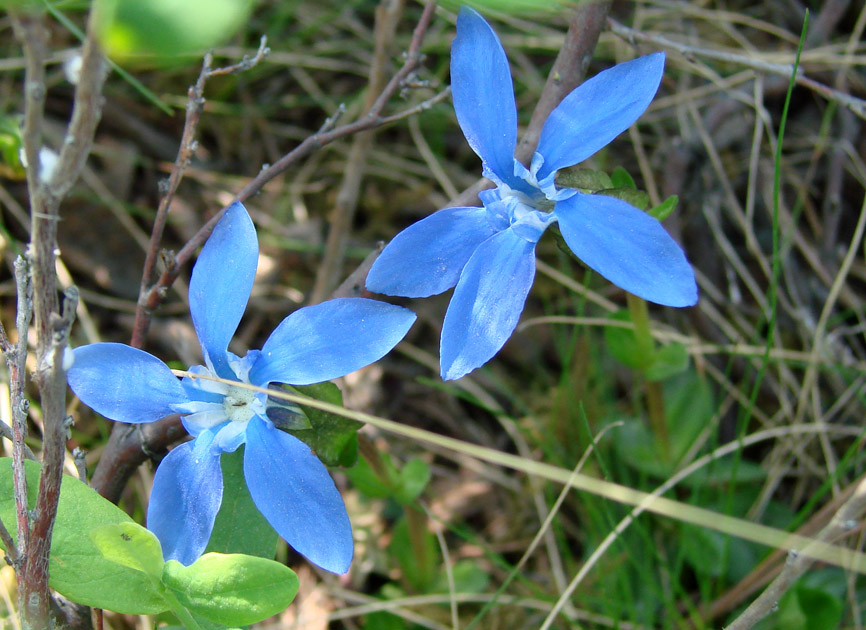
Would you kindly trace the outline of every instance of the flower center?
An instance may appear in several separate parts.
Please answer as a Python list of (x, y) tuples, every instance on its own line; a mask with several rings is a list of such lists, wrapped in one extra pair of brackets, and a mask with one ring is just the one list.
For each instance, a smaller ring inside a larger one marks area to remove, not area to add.
[(236, 387), (230, 387), (224, 398), (223, 403), (226, 416), (230, 421), (244, 423), (248, 422), (255, 413), (254, 406), (256, 392)]

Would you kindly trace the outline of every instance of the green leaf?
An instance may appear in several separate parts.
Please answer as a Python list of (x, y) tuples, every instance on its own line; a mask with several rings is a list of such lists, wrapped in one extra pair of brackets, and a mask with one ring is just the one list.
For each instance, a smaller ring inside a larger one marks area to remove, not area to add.
[[(406, 518), (401, 518), (394, 527), (391, 543), (389, 549), (392, 557), (396, 558), (405, 580), (415, 593), (427, 593), (437, 577), (437, 567), (441, 564), (439, 557), (439, 547), (434, 535), (425, 529), (421, 534), (422, 538), (418, 549), (413, 548), (409, 532), (408, 522)], [(424, 554), (420, 559), (418, 554)]]
[(654, 207), (648, 211), (649, 214), (661, 222), (674, 212), (678, 204), (678, 195), (671, 195), (660, 204)]
[(410, 459), (403, 467), (399, 474), (398, 480), (394, 492), (394, 498), (400, 503), (404, 505), (413, 503), (425, 488), (430, 478), (430, 469), (425, 461), (418, 459)]
[(622, 425), (611, 429), (612, 439), (616, 445), (616, 453), (623, 461), (636, 470), (655, 478), (667, 478), (674, 472), (674, 465), (658, 450), (659, 442), (644, 422), (630, 418), (622, 420)]
[[(92, 530), (107, 524), (132, 523), (131, 517), (77, 479), (64, 475), (52, 541), (49, 569), (51, 587), (73, 601), (89, 606), (127, 614), (152, 614), (167, 610), (168, 606), (147, 575), (139, 571), (106, 559), (87, 534)], [(6, 523), (15, 523), (15, 509), (12, 476), (12, 459), (0, 457), (0, 518)], [(30, 504), (33, 508), (39, 482), (40, 466), (37, 462), (26, 461), (25, 466)]]
[(639, 209), (644, 211), (648, 208), (650, 201), (649, 195), (645, 191), (637, 190), (632, 187), (626, 186), (622, 186), (598, 191), (598, 194), (616, 198), (626, 202)]
[(109, 56), (116, 60), (154, 65), (188, 60), (192, 56), (199, 56), (232, 35), (247, 20), (251, 5), (250, 0), (187, 0), (180, 2), (173, 0), (99, 0), (97, 4), (98, 18), (98, 35), (101, 43)]
[[(482, 593), (486, 591), (490, 582), (490, 577), (486, 571), (478, 565), (476, 561), (466, 559), (462, 559), (453, 564), (452, 573), (455, 592), (460, 593)], [(433, 592), (448, 592), (449, 588), (446, 574), (444, 570), (439, 573), (436, 581), (431, 590)]]
[(205, 552), (238, 553), (272, 559), (275, 555), (279, 537), (255, 505), (250, 495), (243, 473), (243, 459), (244, 447), (242, 446), (233, 453), (222, 453), (221, 460), (224, 487), (222, 502)]
[(665, 413), (671, 444), (671, 452), (675, 461), (681, 459), (693, 445), (695, 440), (713, 418), (716, 410), (712, 389), (706, 379), (700, 378), (692, 369), (674, 378), (667, 380), (664, 387)]
[(644, 373), (647, 379), (651, 381), (662, 381), (681, 373), (688, 369), (689, 363), (689, 355), (685, 346), (679, 342), (674, 342), (661, 347), (656, 350), (649, 365), (646, 368)]
[[(345, 470), (346, 475), (354, 486), (365, 496), (369, 498), (379, 499), (388, 498), (393, 496), (393, 484), (385, 483), (373, 469), (365, 458), (361, 457), (354, 467)], [(392, 479), (397, 479), (397, 473), (386, 453), (381, 453), (381, 457), (387, 470)]]
[[(605, 326), (604, 331), (605, 341), (612, 355), (619, 361), (630, 368), (643, 371), (653, 362), (655, 356), (646, 354), (641, 348), (633, 329), (617, 326)], [(609, 319), (615, 322), (632, 322), (629, 311), (624, 309), (610, 315)]]
[(296, 595), (299, 584), (296, 574), (286, 566), (272, 560), (247, 555), (207, 553), (187, 568), (173, 559), (165, 563), (161, 582), (177, 596), (181, 604), (192, 612), (208, 620), (225, 625), (249, 625), (281, 612), (287, 608)]
[(164, 561), (160, 542), (152, 532), (134, 522), (123, 522), (99, 526), (88, 533), (90, 537), (96, 547), (106, 559), (116, 563), (145, 573), (159, 581), (162, 573)]
[(19, 116), (0, 115), (0, 176), (12, 179), (22, 179), (26, 176), (26, 172), (21, 162), (20, 155), (20, 150), (22, 146), (22, 141), (19, 120)]
[(610, 178), (612, 182), (612, 188), (620, 188), (627, 187), (633, 189), (637, 188), (634, 180), (627, 170), (621, 166), (617, 166), (611, 174)]
[[(328, 466), (352, 467), (357, 460), (357, 431), (362, 425), (361, 423), (311, 407), (299, 405), (310, 421), (312, 428), (307, 430), (288, 430), (287, 432), (305, 442), (324, 464)], [(306, 386), (283, 386), (289, 391), (342, 407), (342, 393), (334, 383), (325, 382)]]
[(582, 191), (595, 192), (614, 187), (610, 177), (604, 172), (578, 167), (571, 167), (559, 170), (556, 174), (555, 179), (556, 187), (577, 189)]

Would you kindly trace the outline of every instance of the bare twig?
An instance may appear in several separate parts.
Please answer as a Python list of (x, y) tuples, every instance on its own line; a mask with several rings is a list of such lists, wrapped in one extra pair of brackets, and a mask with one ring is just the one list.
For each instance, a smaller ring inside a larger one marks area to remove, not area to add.
[[(12, 13), (12, 23), (25, 53), (25, 120), (22, 139), (28, 164), (27, 179), (31, 210), (31, 242), (28, 249), (29, 279), (19, 274), (19, 297), (32, 286), (32, 314), (37, 335), (37, 367), (33, 378), (39, 390), (44, 427), (41, 477), (32, 518), (28, 508), (24, 464), (24, 445), (26, 402), (22, 391), (15, 409), (13, 460), (19, 537), (19, 561), (16, 567), (19, 585), (19, 605), (25, 627), (49, 628), (52, 602), (48, 587), (48, 558), (59, 496), (68, 427), (65, 411), (66, 382), (64, 365), (64, 353), (77, 302), (77, 290), (67, 290), (62, 313), (59, 312), (55, 271), (57, 222), (60, 201), (77, 179), (89, 153), (101, 109), (101, 90), (105, 77), (105, 61), (95, 38), (96, 18), (93, 12), (88, 21), (88, 32), (83, 49), (81, 74), (76, 88), (73, 112), (57, 164), (52, 173), (43, 172), (40, 158), (45, 97), (46, 29), (40, 13)], [(29, 318), (20, 309), (29, 310), (27, 298), (19, 300), (19, 320)], [(19, 337), (25, 340), (27, 328), (19, 323)]]
[[(350, 230), (354, 218), (368, 154), (372, 146), (375, 129), (355, 134), (345, 166), (343, 178), (330, 219), (330, 224), (323, 257), (318, 269), (310, 303), (315, 304), (326, 299), (338, 281)], [(385, 74), (389, 59), (388, 52), (391, 46), (404, 5), (403, 0), (383, 0), (377, 7), (374, 34), (374, 53), (369, 73), (366, 100), (363, 113), (368, 114), (385, 83)]]
[(237, 73), (254, 67), (268, 54), (267, 39), (263, 36), (256, 54), (251, 57), (245, 57), (238, 63), (221, 68), (212, 68), (213, 56), (210, 52), (205, 55), (202, 69), (195, 84), (189, 87), (185, 121), (178, 153), (165, 187), (156, 214), (143, 270), (137, 310), (130, 345), (138, 348), (142, 347), (154, 308), (148, 300), (160, 251), (160, 247), (165, 226), (172, 202), (185, 171), (197, 149), (196, 132), (205, 101), (204, 92), (209, 77)]
[[(608, 23), (612, 32), (630, 42), (642, 41), (651, 43), (656, 46), (676, 51), (687, 58), (701, 57), (734, 64), (762, 72), (786, 77), (790, 77), (793, 71), (793, 65), (773, 63), (745, 55), (693, 46), (671, 40), (662, 35), (642, 32), (626, 26), (608, 17)], [(801, 68), (797, 69), (796, 83), (816, 92), (829, 100), (834, 101), (847, 108), (861, 118), (866, 119), (866, 101), (857, 98), (807, 77)]]
[[(809, 556), (810, 545), (798, 552), (790, 551), (787, 562), (780, 573), (760, 596), (728, 626), (726, 630), (748, 630), (776, 608), (781, 597), (794, 583), (802, 575), (814, 564), (815, 560)], [(855, 529), (866, 508), (866, 479), (862, 479), (853, 495), (848, 499), (834, 516), (830, 523), (817, 535), (815, 545), (835, 542)]]

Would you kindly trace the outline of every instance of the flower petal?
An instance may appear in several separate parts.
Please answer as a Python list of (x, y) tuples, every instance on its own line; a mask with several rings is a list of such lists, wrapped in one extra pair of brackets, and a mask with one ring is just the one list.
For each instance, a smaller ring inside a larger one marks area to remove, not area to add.
[(371, 268), (366, 281), (367, 289), (380, 293), (410, 297), (428, 297), (442, 292), (456, 285), (463, 268), (478, 245), (496, 232), (489, 220), (485, 208), (459, 207), (441, 210), (410, 226), (398, 234), (381, 253)]
[(156, 471), (147, 512), (147, 526), (160, 540), (165, 560), (174, 559), (187, 566), (193, 563), (203, 552), (207, 546), (222, 499), (223, 483), (219, 453), (212, 448), (214, 432), (207, 429), (194, 440), (177, 446), (162, 461)]
[(75, 361), (67, 374), (68, 384), (82, 402), (107, 418), (117, 421), (129, 423), (153, 422), (175, 412), (173, 405), (183, 403), (189, 400), (178, 378), (174, 376), (165, 363), (146, 352), (123, 344), (113, 343), (97, 343), (76, 348), (73, 352)]
[(258, 245), (255, 230), (249, 215), (242, 204), (235, 202), (225, 212), (205, 244), (192, 272), (189, 292), (191, 313), (194, 326), (206, 356), (220, 376), (233, 379), (234, 375), (227, 365), (226, 350), (244, 312), (252, 288), (258, 260)]
[(297, 310), (282, 321), (266, 341), (259, 358), (250, 372), (250, 382), (259, 385), (275, 382), (300, 385), (322, 382), (345, 375), (378, 360), (393, 348), (405, 335), (417, 317), (413, 312), (405, 308), (373, 300), (360, 298), (340, 298)]
[(440, 348), (441, 373), (444, 381), (459, 378), (484, 364), (498, 352), (511, 335), (518, 321), (535, 274), (535, 244), (518, 236), (512, 228), (495, 235), (480, 245), (468, 262), (457, 285), (444, 320)]
[(646, 300), (668, 306), (682, 307), (694, 305), (697, 300), (697, 288), (693, 271), (680, 247), (665, 230), (659, 221), (642, 211), (619, 199), (602, 195), (579, 194), (557, 203), (555, 211), (563, 237), (573, 252), (587, 265), (618, 286)]
[(575, 89), (552, 111), (544, 125), (536, 152), (544, 160), (537, 174), (537, 178), (540, 182), (555, 171), (581, 162), (592, 155), (632, 125), (646, 109), (656, 93), (663, 74), (665, 57), (664, 53), (659, 52), (616, 65), (598, 74)]
[(485, 167), (485, 176), (489, 176), (487, 171), (501, 182), (522, 189), (522, 181), (514, 176), (514, 155), (517, 137), (517, 116), (512, 82), (507, 57), (498, 37), (481, 15), (464, 5), (460, 10), (457, 22), (457, 35), (452, 45), (451, 68), (451, 86), (454, 105), (459, 124), (470, 146), (482, 160)]
[(244, 457), (244, 475), (254, 503), (270, 524), (293, 548), (315, 564), (331, 572), (342, 574), (348, 571), (353, 555), (353, 542), (351, 526), (343, 501), (325, 467), (304, 443), (254, 416), (249, 422)]

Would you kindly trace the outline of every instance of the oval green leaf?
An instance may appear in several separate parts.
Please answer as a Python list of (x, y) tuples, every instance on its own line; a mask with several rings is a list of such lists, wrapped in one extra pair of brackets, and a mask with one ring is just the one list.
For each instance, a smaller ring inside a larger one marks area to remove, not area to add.
[[(149, 578), (142, 572), (106, 559), (86, 533), (105, 524), (133, 523), (127, 514), (77, 479), (63, 475), (58, 510), (54, 528), (49, 565), (49, 585), (70, 600), (89, 606), (127, 614), (156, 614), (169, 608)], [(4, 523), (15, 523), (15, 514), (12, 475), (12, 459), (0, 457), (0, 516)], [(33, 508), (40, 475), (40, 465), (28, 460), (25, 465), (30, 504)]]
[(207, 553), (188, 567), (170, 559), (164, 566), (162, 581), (176, 596), (180, 603), (192, 612), (206, 619), (223, 625), (236, 626), (252, 624), (279, 613), (286, 609), (295, 597), (299, 584), (296, 574), (286, 566), (272, 560), (247, 555)]

